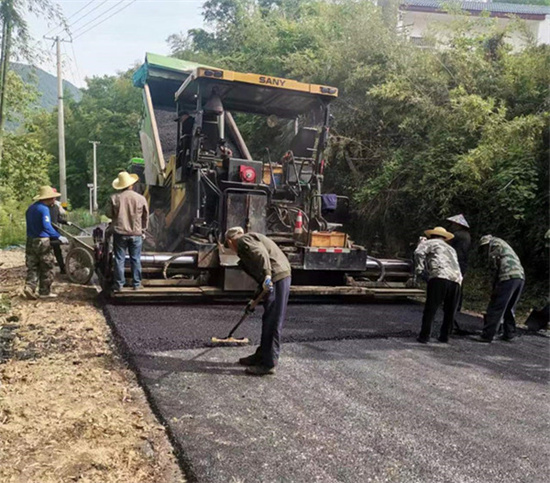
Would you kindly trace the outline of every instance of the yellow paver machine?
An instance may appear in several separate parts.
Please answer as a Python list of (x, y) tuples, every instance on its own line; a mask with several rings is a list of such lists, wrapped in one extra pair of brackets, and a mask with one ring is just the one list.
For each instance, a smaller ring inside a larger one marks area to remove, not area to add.
[[(288, 257), (293, 269), (291, 297), (395, 297), (421, 294), (418, 289), (408, 288), (412, 274), (410, 261), (369, 258), (365, 248), (354, 243), (342, 228), (348, 216), (349, 199), (323, 191), (325, 163), (324, 152), (328, 142), (331, 102), (339, 96), (337, 88), (269, 76), (219, 69), (147, 53), (145, 62), (134, 75), (134, 84), (143, 89), (144, 114), (140, 133), (144, 162), (134, 164), (140, 176), (140, 187), (148, 200), (155, 217), (146, 236), (142, 261), (144, 278), (142, 291), (123, 290), (111, 295), (119, 299), (173, 298), (177, 300), (200, 297), (224, 298), (247, 295), (256, 288), (254, 281), (237, 267), (238, 257), (223, 246), (223, 234), (227, 228), (238, 225), (249, 231), (262, 233), (272, 238)], [(98, 272), (105, 289), (110, 285), (112, 259), (109, 236), (96, 232)], [(258, 149), (262, 141), (268, 140), (271, 148)], [(266, 126), (274, 128), (272, 138)]]

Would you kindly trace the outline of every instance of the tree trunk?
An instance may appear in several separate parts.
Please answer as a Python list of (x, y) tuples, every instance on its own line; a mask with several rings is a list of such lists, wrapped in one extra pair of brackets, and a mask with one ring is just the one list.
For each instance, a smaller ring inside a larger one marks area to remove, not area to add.
[(3, 13), (4, 20), (3, 24), (2, 33), (1, 58), (0, 65), (0, 167), (2, 163), (4, 135), (5, 111), (5, 103), (7, 87), (7, 76), (10, 56), (11, 36), (11, 31), (12, 27), (11, 22), (11, 4), (5, 5), (5, 9)]

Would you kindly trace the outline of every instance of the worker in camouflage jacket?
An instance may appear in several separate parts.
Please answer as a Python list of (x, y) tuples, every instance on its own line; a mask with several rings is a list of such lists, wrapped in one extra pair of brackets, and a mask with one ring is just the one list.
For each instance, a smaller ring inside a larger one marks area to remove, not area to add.
[(262, 331), (260, 345), (255, 353), (247, 357), (239, 359), (239, 364), (247, 366), (246, 373), (261, 376), (274, 373), (280, 354), (280, 340), (283, 326), (285, 319), (291, 283), (291, 266), (286, 256), (272, 240), (262, 234), (254, 233), (244, 234), (244, 230), (240, 227), (233, 227), (226, 232), (225, 237), (227, 246), (237, 253), (240, 259), (239, 266), (247, 273), (258, 282), (259, 286), (256, 296), (265, 291), (263, 302), (264, 311), (262, 319)]
[(495, 336), (502, 320), (503, 322), (503, 331), (502, 340), (510, 341), (514, 338), (516, 329), (515, 318), (515, 308), (520, 298), (525, 283), (525, 273), (519, 258), (510, 245), (501, 239), (488, 234), (480, 239), (480, 248), (484, 253), (494, 277), (492, 294), (487, 309), (481, 336), (476, 341), (490, 343)]
[[(30, 299), (45, 298), (56, 298), (56, 294), (51, 293), (51, 286), (53, 282), (55, 261), (51, 243), (54, 240), (64, 244), (68, 243), (67, 239), (61, 235), (52, 227), (51, 223), (49, 207), (54, 204), (56, 197), (62, 196), (49, 186), (42, 186), (38, 195), (34, 197), (35, 203), (31, 204), (26, 212), (26, 222), (27, 236), (25, 253), (27, 273), (25, 286), (23, 291), (25, 296)], [(38, 287), (38, 297), (35, 291)]]
[(452, 326), (455, 317), (460, 296), (462, 277), (456, 251), (447, 243), (453, 239), (453, 234), (441, 227), (435, 227), (434, 229), (424, 231), (428, 239), (422, 238), (415, 251), (415, 275), (427, 279), (427, 292), (422, 321), (421, 330), (417, 339), (421, 343), (429, 342), (434, 319), (439, 306), (443, 303), (443, 321), (438, 339), (441, 343), (447, 343)]

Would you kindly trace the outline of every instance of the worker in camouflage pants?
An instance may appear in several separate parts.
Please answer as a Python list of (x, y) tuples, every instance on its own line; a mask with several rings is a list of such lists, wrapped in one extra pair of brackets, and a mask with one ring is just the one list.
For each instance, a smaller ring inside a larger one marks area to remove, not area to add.
[(44, 295), (51, 294), (51, 288), (54, 278), (55, 258), (49, 238), (27, 238), (26, 247), (26, 262), (27, 272), (25, 289), (30, 289), (33, 293), (39, 285), (39, 294)]
[(503, 324), (503, 334), (500, 340), (510, 341), (514, 338), (516, 329), (515, 318), (515, 308), (520, 298), (525, 283), (525, 273), (519, 258), (510, 245), (501, 239), (490, 235), (484, 235), (480, 241), (480, 250), (484, 251), (494, 276), (493, 289), (484, 321), (484, 325), (481, 336), (473, 340), (480, 342), (490, 343), (495, 336), (502, 321)]
[[(53, 281), (55, 261), (50, 240), (58, 240), (63, 244), (68, 243), (67, 239), (59, 234), (51, 225), (49, 206), (51, 206), (60, 195), (49, 186), (42, 186), (38, 195), (34, 197), (35, 203), (29, 206), (26, 213), (27, 236), (26, 249), (26, 263), (27, 271), (26, 284), (24, 288), (24, 295), (29, 299), (46, 298), (56, 298), (56, 294), (51, 293), (51, 286)], [(35, 292), (38, 286), (38, 296)]]

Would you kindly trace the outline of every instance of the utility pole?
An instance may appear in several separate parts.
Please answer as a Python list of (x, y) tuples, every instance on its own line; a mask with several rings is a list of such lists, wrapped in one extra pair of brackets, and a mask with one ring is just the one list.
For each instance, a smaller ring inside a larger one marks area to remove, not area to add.
[(94, 184), (90, 183), (88, 183), (87, 186), (89, 190), (89, 209), (90, 215), (93, 215), (93, 192)]
[(61, 203), (66, 205), (67, 201), (66, 170), (65, 145), (64, 118), (63, 95), (63, 84), (61, 58), (61, 43), (62, 41), (58, 35), (54, 38), (48, 37), (44, 37), (44, 38), (56, 41), (57, 70), (58, 104), (58, 133), (59, 155), (59, 178), (61, 197)]
[(98, 210), (97, 197), (97, 145), (101, 143), (98, 141), (89, 141), (93, 146), (93, 210), (96, 214)]

